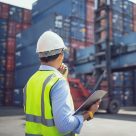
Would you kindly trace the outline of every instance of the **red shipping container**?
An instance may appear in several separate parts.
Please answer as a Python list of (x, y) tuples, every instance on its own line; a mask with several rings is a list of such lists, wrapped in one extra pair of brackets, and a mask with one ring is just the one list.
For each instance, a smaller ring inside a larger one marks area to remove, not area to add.
[(133, 24), (134, 28), (134, 32), (136, 32), (136, 20), (134, 20), (134, 26)]
[(90, 22), (94, 22), (94, 3), (89, 1), (87, 1), (86, 6), (86, 20)]
[(136, 4), (133, 4), (133, 16), (136, 16)]
[(86, 39), (87, 43), (94, 44), (94, 23), (92, 22), (86, 22)]
[(27, 9), (23, 9), (23, 23), (31, 23), (31, 11)]
[(7, 41), (6, 47), (7, 55), (11, 54), (15, 54), (15, 48), (16, 42), (15, 38), (8, 38)]
[(13, 92), (11, 91), (5, 91), (4, 94), (5, 99), (4, 97), (4, 102), (6, 106), (11, 106), (13, 101)]
[(13, 55), (8, 55), (6, 59), (6, 67), (13, 67), (15, 64), (15, 56)]
[(77, 48), (81, 48), (85, 47), (85, 42), (77, 40), (72, 38), (71, 40), (70, 47), (76, 48), (79, 49)]
[(0, 18), (7, 19), (9, 15), (9, 5), (8, 4), (0, 3)]
[(20, 32), (21, 32), (22, 28), (22, 24), (20, 23), (16, 23), (16, 34)]
[(12, 89), (14, 86), (14, 73), (12, 72), (6, 72), (5, 80), (6, 80), (5, 84), (5, 88), (8, 89)]
[(24, 23), (22, 25), (22, 30), (28, 29), (31, 25), (32, 24), (28, 24)]
[(8, 36), (11, 37), (15, 37), (16, 35), (16, 22), (11, 21), (11, 22), (8, 23)]

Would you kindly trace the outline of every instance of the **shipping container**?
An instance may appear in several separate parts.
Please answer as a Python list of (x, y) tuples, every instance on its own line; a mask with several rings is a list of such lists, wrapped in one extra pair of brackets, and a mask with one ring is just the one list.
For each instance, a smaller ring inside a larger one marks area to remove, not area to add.
[(22, 23), (16, 23), (16, 34), (22, 31), (23, 30), (22, 27)]
[(70, 24), (71, 22), (71, 24), (70, 28), (71, 26), (70, 31), (71, 32), (70, 35), (73, 39), (79, 40), (85, 42), (85, 35), (86, 29), (85, 24), (85, 20), (79, 19), (81, 18), (71, 17)]
[(8, 22), (8, 36), (11, 37), (15, 37), (16, 35), (16, 22), (12, 21)]
[(16, 88), (15, 90), (14, 88), (13, 97), (13, 105), (17, 106), (21, 106), (22, 108), (23, 104), (23, 89), (21, 88)]
[(8, 90), (9, 91), (13, 91), (13, 87), (15, 86), (14, 83), (14, 73), (12, 72), (6, 72), (5, 77), (5, 86), (6, 90), (4, 91)]
[(11, 106), (13, 103), (13, 92), (11, 91), (7, 92), (9, 91), (4, 91), (4, 105), (9, 106)]
[(15, 38), (9, 38), (7, 39), (6, 48), (6, 53), (7, 55), (11, 54), (14, 55), (15, 53), (16, 46), (15, 48), (16, 44), (16, 42)]
[(85, 32), (86, 35), (85, 36), (86, 46), (89, 46), (94, 44), (94, 23), (92, 22), (86, 22), (86, 26), (84, 27), (86, 27)]
[(0, 3), (0, 18), (7, 19), (9, 16), (9, 5), (4, 3)]
[[(29, 28), (28, 30), (21, 32), (23, 33), (18, 33), (16, 37), (16, 42), (17, 46), (16, 48), (18, 49), (25, 46), (31, 45), (33, 42), (35, 46), (36, 44), (38, 40), (38, 39), (42, 33), (48, 30), (54, 31), (55, 32), (59, 34), (63, 38), (69, 38), (69, 26), (67, 22), (69, 22), (69, 20), (63, 16), (61, 15), (56, 14), (52, 14), (46, 18), (43, 19), (43, 20)], [(68, 42), (68, 39), (64, 40), (64, 41)]]
[(94, 46), (89, 46), (91, 47), (85, 47), (82, 49), (76, 49), (76, 61), (79, 62), (83, 60), (89, 61), (89, 57), (91, 60), (91, 58), (94, 54), (95, 50)]
[(21, 23), (22, 21), (22, 15), (23, 11), (22, 13), (22, 8), (20, 8), (10, 5), (9, 14), (8, 20), (9, 18), (9, 20)]
[(0, 19), (0, 41), (5, 40), (5, 39), (7, 35), (7, 28), (8, 30), (7, 25), (7, 21), (3, 19)]
[(32, 74), (33, 74), (39, 69), (39, 65), (37, 64), (33, 65), (34, 66), (31, 65), (26, 67), (22, 67), (22, 68), (16, 70), (15, 73), (15, 87), (18, 88), (23, 88)]
[(85, 16), (86, 8), (85, 1), (83, 0), (68, 0), (70, 1), (65, 0), (61, 1), (62, 0), (52, 1), (54, 0), (49, 0), (45, 2), (44, 0), (41, 0), (35, 4), (32, 10), (32, 17), (33, 15), (32, 20), (33, 24), (34, 24), (38, 22), (40, 21), (38, 20), (42, 20), (42, 19), (47, 17), (47, 15), (49, 15), (56, 12), (56, 13), (61, 14), (64, 16), (74, 16), (80, 18), (85, 19), (86, 15)]
[(39, 58), (37, 53), (36, 52), (36, 45), (35, 47), (32, 43), (32, 45), (30, 45), (21, 49), (21, 50), (16, 51), (16, 67), (17, 69), (21, 67), (24, 67), (30, 65), (37, 64), (35, 63), (39, 64)]
[(75, 71), (73, 71), (77, 74), (85, 74), (90, 73), (94, 71), (94, 62), (89, 62), (91, 63), (85, 63), (78, 65), (75, 67)]
[(94, 1), (87, 0), (86, 3), (86, 21), (89, 22), (94, 22)]
[(21, 14), (23, 14), (22, 21), (23, 23), (27, 23), (30, 24), (31, 22), (31, 10), (25, 9), (23, 9), (23, 13)]
[[(15, 55), (10, 55), (12, 54), (6, 56), (6, 63), (5, 68), (7, 72), (9, 71), (11, 71), (9, 72), (14, 71), (15, 65)], [(13, 74), (13, 76), (14, 76), (14, 75)]]

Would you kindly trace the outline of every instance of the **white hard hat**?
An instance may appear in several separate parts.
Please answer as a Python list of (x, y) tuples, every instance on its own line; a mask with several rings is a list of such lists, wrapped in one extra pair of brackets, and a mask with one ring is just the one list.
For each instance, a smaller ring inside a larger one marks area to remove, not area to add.
[(39, 53), (39, 57), (46, 57), (58, 54), (63, 50), (66, 50), (67, 48), (64, 43), (61, 37), (57, 34), (51, 31), (47, 31), (43, 33), (40, 37), (37, 43), (37, 47), (36, 52)]

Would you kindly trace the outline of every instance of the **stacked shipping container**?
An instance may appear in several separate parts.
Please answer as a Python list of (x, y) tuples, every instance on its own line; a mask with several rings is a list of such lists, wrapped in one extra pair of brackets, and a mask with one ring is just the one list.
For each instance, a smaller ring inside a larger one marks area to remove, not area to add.
[(0, 102), (1, 106), (4, 102), (6, 106), (7, 105), (11, 105), (13, 101), (13, 97), (14, 79), (15, 63), (15, 59), (16, 41), (16, 34), (29, 27), (31, 23), (31, 11), (29, 10), (17, 7), (3, 3), (0, 3), (0, 48), (1, 52), (0, 57), (0, 63), (1, 67), (0, 72)]
[[(88, 61), (92, 60), (92, 54), (94, 54), (94, 47), (91, 45), (94, 45), (94, 0), (62, 0), (64, 1), (58, 0), (55, 1), (51, 0), (47, 0), (45, 3), (45, 0), (40, 0), (33, 4), (32, 15), (32, 22), (33, 24), (31, 28), (17, 35), (17, 51), (16, 56), (17, 60), (16, 65), (16, 92), (20, 92), (26, 83), (29, 76), (34, 73), (35, 70), (38, 69), (38, 59), (35, 53), (36, 43), (39, 37), (43, 32), (47, 30), (51, 30), (57, 33), (64, 38), (65, 43), (70, 49), (70, 55), (65, 58), (66, 60), (70, 59), (70, 65), (71, 71), (75, 71), (79, 74), (91, 73), (94, 69), (95, 62), (93, 61), (91, 63), (83, 62), (82, 64), (82, 60)], [(135, 14), (134, 10), (136, 6), (126, 0), (117, 1), (119, 0), (112, 0), (110, 15), (110, 39), (112, 43), (116, 43), (121, 36), (135, 30), (133, 25), (135, 16), (131, 16), (133, 9), (133, 14)], [(86, 51), (83, 52), (80, 58), (75, 53), (75, 49), (78, 54), (80, 48), (85, 48)], [(101, 87), (106, 89), (106, 82), (104, 81), (101, 86)], [(91, 84), (95, 83), (95, 79), (88, 76), (92, 80)], [(101, 36), (101, 39), (105, 37), (104, 32)], [(75, 66), (75, 56), (77, 56), (77, 61)], [(105, 26), (105, 21), (100, 25)], [(22, 82), (18, 81), (21, 77)], [(27, 55), (27, 59), (23, 58)], [(129, 24), (129, 27), (125, 27)], [(87, 48), (87, 46), (91, 46)], [(104, 14), (106, 13), (101, 13)]]

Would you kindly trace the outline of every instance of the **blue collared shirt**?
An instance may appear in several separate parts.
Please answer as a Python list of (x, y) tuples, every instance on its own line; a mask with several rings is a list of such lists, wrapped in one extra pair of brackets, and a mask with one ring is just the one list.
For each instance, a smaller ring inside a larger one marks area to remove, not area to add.
[[(55, 124), (59, 131), (63, 133), (66, 133), (70, 131), (75, 133), (79, 134), (81, 129), (83, 125), (83, 116), (81, 115), (72, 115), (72, 114), (74, 111), (71, 106), (69, 98), (69, 90), (70, 92), (69, 86), (66, 80), (59, 80), (53, 87), (51, 91), (51, 97), (53, 113)], [(57, 72), (58, 74), (62, 74), (55, 68), (50, 66), (45, 65), (41, 65), (39, 69), (40, 70), (53, 70)]]

